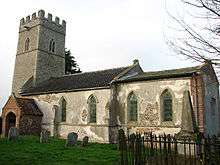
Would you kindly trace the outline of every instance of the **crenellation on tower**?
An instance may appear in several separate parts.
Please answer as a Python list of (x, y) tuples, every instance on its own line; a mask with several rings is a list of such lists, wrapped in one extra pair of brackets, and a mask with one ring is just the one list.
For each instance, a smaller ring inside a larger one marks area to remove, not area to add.
[(32, 14), (32, 16), (31, 20), (35, 20), (37, 17), (36, 12)]
[(23, 17), (20, 21), (20, 26), (24, 25), (25, 23), (25, 19)]
[(62, 25), (66, 30), (66, 21), (64, 20), (62, 20)]
[(44, 18), (45, 16), (45, 11), (43, 10), (39, 10), (38, 13), (38, 17), (40, 18)]
[(48, 18), (47, 16), (48, 21), (52, 22), (52, 14), (50, 13), (48, 13)]
[[(60, 24), (60, 18), (56, 16), (54, 21), (53, 18), (52, 14), (48, 13), (47, 17), (45, 17), (45, 11), (43, 10), (39, 10), (38, 13), (39, 14), (33, 13), (31, 17), (29, 15), (25, 18), (27, 19), (22, 18), (20, 24), (19, 32), (26, 31), (24, 30), (29, 30), (29, 29), (38, 25), (42, 25), (48, 28), (50, 28), (55, 31), (56, 31), (65, 35), (66, 31), (66, 24), (65, 20), (62, 20), (62, 24)], [(29, 27), (28, 29), (26, 28)]]
[(30, 22), (31, 21), (30, 16), (29, 14), (26, 18), (26, 23)]
[(55, 17), (55, 23), (58, 24), (59, 24), (60, 19), (58, 18), (60, 17)]

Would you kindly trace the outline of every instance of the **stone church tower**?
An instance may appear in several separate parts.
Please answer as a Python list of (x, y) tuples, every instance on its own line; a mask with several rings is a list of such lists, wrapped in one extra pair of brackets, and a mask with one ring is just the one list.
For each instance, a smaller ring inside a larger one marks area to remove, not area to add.
[(35, 86), (51, 77), (58, 77), (64, 75), (65, 69), (65, 43), (66, 23), (63, 19), (62, 24), (57, 16), (54, 20), (52, 19), (52, 15), (48, 13), (48, 17), (45, 17), (45, 13), (42, 9), (37, 13), (33, 13), (31, 17), (27, 15), (26, 19), (22, 18), (20, 22), (18, 43), (15, 64), (13, 80), (12, 88), (12, 92), (18, 95), (24, 85), (31, 86)]

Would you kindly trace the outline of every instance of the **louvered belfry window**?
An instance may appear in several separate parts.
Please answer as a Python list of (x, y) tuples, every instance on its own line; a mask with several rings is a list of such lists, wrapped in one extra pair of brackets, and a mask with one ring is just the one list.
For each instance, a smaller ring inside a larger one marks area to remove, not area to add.
[(52, 38), (49, 43), (49, 51), (54, 53), (55, 51), (55, 42)]

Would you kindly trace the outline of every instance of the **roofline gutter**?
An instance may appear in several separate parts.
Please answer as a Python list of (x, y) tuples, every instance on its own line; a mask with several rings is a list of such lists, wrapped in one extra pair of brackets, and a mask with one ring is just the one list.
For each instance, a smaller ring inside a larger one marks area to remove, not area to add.
[(110, 89), (110, 86), (105, 86), (107, 87), (101, 87), (87, 88), (74, 89), (68, 90), (61, 90), (53, 91), (39, 92), (34, 92), (30, 93), (32, 92), (28, 93), (29, 92), (25, 93), (25, 92), (23, 93), (19, 93), (23, 96), (27, 96), (36, 95), (49, 94), (53, 94), (54, 92), (54, 94), (58, 93), (71, 92), (85, 91), (90, 90), (95, 90), (106, 89)]

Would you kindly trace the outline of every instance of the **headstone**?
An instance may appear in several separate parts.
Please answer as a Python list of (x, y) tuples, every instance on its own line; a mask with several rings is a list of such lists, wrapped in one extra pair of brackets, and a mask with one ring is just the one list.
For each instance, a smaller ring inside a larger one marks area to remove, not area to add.
[(85, 136), (82, 141), (82, 147), (84, 147), (88, 145), (89, 137), (87, 136)]
[(40, 143), (48, 143), (50, 134), (51, 133), (47, 130), (42, 130), (40, 136)]
[(68, 134), (66, 142), (66, 146), (72, 146), (76, 145), (78, 137), (78, 134), (74, 132), (72, 132)]
[(9, 129), (8, 136), (8, 140), (11, 141), (16, 141), (18, 139), (19, 133), (18, 129), (16, 127), (12, 127)]

